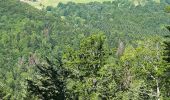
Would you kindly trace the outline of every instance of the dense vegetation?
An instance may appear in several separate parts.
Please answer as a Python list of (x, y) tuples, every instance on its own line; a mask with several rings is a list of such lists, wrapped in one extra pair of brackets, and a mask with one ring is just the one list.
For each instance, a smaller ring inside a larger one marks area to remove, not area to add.
[(25, 3), (20, 2), (17, 0), (0, 0), (0, 82), (0, 99), (9, 100), (24, 100), (31, 99), (35, 100), (39, 99), (48, 100), (54, 99), (55, 100), (108, 100), (170, 100), (170, 64), (169, 66), (170, 58), (169, 31), (170, 29), (168, 25), (170, 23), (169, 16), (168, 0), (163, 1), (159, 4), (149, 1), (144, 5), (134, 6), (132, 3), (125, 0), (118, 0), (110, 2), (105, 2), (101, 3), (97, 2), (86, 3), (88, 4), (68, 2), (67, 4), (59, 3), (57, 7), (48, 6), (47, 8), (40, 10), (34, 8)]

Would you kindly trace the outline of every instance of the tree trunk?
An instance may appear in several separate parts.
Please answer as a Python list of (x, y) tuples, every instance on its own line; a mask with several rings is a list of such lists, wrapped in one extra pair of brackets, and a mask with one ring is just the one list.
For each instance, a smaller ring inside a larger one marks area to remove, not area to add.
[(157, 95), (157, 100), (160, 100), (160, 89), (158, 81), (158, 79), (156, 79), (157, 90), (156, 97)]
[[(158, 77), (156, 78), (155, 78), (157, 89), (157, 93), (156, 94), (157, 100), (160, 100), (160, 90)], [(160, 58), (159, 49), (160, 45), (158, 41), (156, 45), (157, 51), (157, 59), (159, 62)], [(158, 69), (158, 66), (155, 66), (157, 72)]]

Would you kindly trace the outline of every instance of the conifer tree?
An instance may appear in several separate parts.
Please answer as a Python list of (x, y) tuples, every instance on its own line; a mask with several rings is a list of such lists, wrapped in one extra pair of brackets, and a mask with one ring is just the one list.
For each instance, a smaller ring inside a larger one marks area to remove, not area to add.
[(58, 59), (58, 60), (57, 64), (55, 64), (46, 57), (46, 60), (47, 64), (43, 65), (36, 65), (37, 69), (39, 73), (36, 78), (36, 79), (29, 80), (31, 79), (29, 79), (27, 80), (28, 84), (28, 92), (29, 90), (30, 94), (33, 94), (39, 98), (47, 100), (53, 99), (54, 100), (65, 100), (66, 93), (65, 92), (65, 82), (64, 78), (66, 74), (66, 73), (63, 68), (62, 66), (63, 66), (62, 62)]

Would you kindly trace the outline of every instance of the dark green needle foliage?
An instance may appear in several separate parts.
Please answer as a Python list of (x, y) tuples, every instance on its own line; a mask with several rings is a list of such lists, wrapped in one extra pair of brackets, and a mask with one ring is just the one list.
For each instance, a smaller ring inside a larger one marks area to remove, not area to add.
[(39, 75), (38, 74), (35, 81), (35, 79), (31, 80), (27, 80), (28, 84), (28, 91), (32, 94), (37, 96), (42, 99), (47, 100), (52, 100), (50, 99), (57, 100), (55, 99), (60, 100), (65, 100), (65, 82), (64, 78), (65, 74), (63, 67), (62, 69), (62, 64), (55, 65), (47, 58), (46, 57), (47, 65), (48, 66), (42, 65), (36, 65), (37, 70)]
[[(170, 38), (170, 35), (166, 35), (165, 38), (166, 36), (167, 41), (165, 41), (166, 49), (166, 57), (167, 55), (166, 59), (169, 63), (170, 61), (170, 40), (169, 42)], [(166, 27), (170, 32), (170, 26), (166, 26)]]

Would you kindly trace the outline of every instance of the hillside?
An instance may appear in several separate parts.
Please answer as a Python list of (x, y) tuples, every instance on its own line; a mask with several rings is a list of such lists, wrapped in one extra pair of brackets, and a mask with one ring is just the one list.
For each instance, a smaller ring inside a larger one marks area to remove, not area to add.
[[(47, 6), (53, 6), (53, 7), (57, 6), (57, 5), (59, 2), (64, 3), (70, 2), (81, 3), (86, 3), (98, 1), (97, 2), (113, 1), (124, 1), (122, 0), (20, 0), (20, 1), (28, 3), (33, 6), (40, 9)], [(129, 1), (136, 6), (139, 5), (145, 5), (148, 1), (148, 0), (129, 0)], [(151, 1), (153, 1), (157, 3), (160, 3), (160, 0), (149, 0)], [(128, 0), (124, 0), (127, 1), (128, 1)]]
[(109, 0), (92, 0), (94, 1), (90, 0), (39, 0), (35, 1), (27, 0), (21, 0), (19, 1), (25, 2), (35, 7), (41, 9), (44, 5), (45, 7), (48, 6), (54, 6), (52, 7), (58, 6), (56, 5), (60, 2), (65, 3), (70, 2), (83, 3), (93, 2), (96, 1), (100, 2), (107, 1), (111, 1)]
[[(170, 54), (169, 37), (168, 39), (169, 32), (166, 27), (170, 29), (168, 26), (170, 22), (170, 13), (169, 13), (164, 10), (168, 3), (162, 2), (158, 3), (149, 1), (143, 5), (143, 2), (138, 6), (126, 0), (118, 0), (110, 2), (93, 2), (83, 3), (67, 2), (62, 3), (54, 2), (58, 5), (53, 7), (50, 6), (40, 10), (26, 3), (21, 2), (18, 0), (0, 0), (0, 100), (162, 100), (170, 100), (170, 68), (169, 64)], [(50, 5), (55, 3), (52, 1), (41, 1), (42, 3)], [(35, 2), (27, 2), (34, 5)], [(82, 0), (82, 2), (86, 2), (88, 1)], [(139, 0), (131, 0), (137, 2)]]

